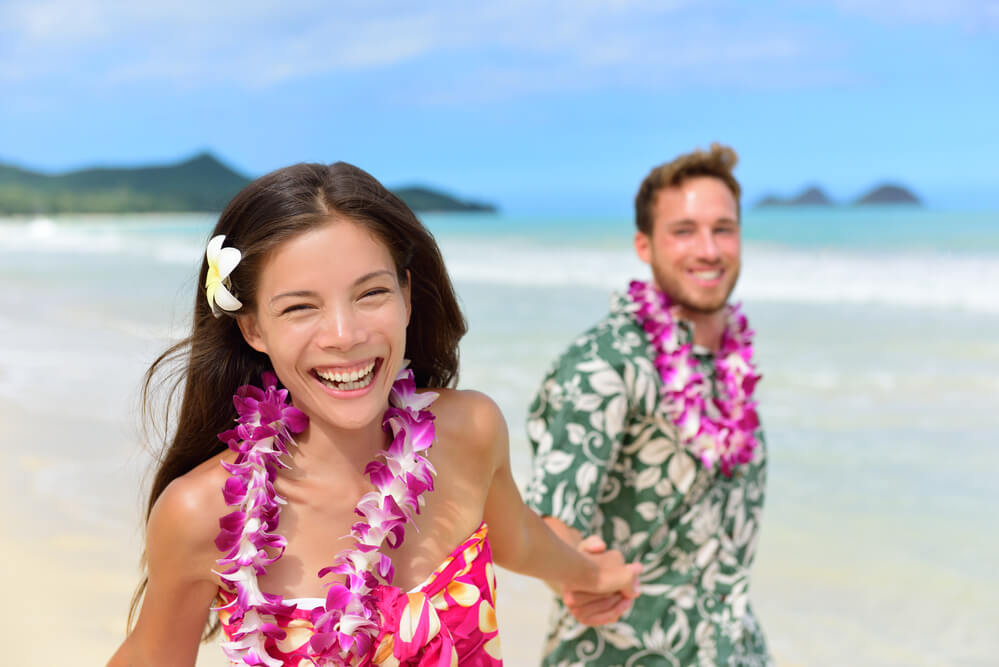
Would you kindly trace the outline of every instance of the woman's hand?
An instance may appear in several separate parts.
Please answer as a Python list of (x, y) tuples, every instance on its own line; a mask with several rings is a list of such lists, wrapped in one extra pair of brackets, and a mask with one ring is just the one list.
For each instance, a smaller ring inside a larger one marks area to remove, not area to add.
[(598, 536), (590, 536), (581, 541), (577, 547), (580, 552), (588, 555), (598, 568), (592, 590), (573, 590), (566, 586), (562, 587), (562, 598), (565, 605), (576, 620), (584, 625), (596, 626), (614, 622), (630, 609), (632, 602), (640, 593), (638, 579), (642, 567), (640, 563), (625, 564), (623, 557), (618, 551), (607, 551), (605, 543)]

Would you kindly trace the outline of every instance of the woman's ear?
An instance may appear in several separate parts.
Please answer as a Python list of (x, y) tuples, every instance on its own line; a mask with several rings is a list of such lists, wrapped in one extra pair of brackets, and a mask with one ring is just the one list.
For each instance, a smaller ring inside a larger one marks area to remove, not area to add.
[(256, 316), (251, 314), (237, 316), (237, 323), (245, 341), (254, 349), (267, 355), (267, 347), (259, 328)]

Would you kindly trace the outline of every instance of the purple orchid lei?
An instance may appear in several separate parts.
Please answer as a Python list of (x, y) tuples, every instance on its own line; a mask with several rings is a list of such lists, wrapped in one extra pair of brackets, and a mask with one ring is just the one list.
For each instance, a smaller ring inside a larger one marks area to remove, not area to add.
[[(393, 549), (403, 542), (406, 524), (423, 508), (422, 492), (433, 490), (435, 470), (423, 454), (432, 446), (435, 437), (434, 416), (427, 408), (438, 396), (432, 392), (417, 393), (412, 371), (404, 368), (395, 378), (382, 428), (393, 436), (390, 446), (364, 469), (375, 488), (360, 499), (354, 511), (362, 518), (350, 528), (356, 546), (338, 553), (330, 566), (317, 573), (320, 578), (332, 573), (343, 575), (344, 581), (329, 586), (324, 605), (309, 613), (315, 631), (309, 642), (316, 665), (352, 665), (364, 660), (379, 632), (380, 618), (373, 592), (380, 582), (390, 585), (395, 572), (390, 558), (378, 551), (384, 541)], [(223, 489), (226, 504), (238, 508), (220, 520), (221, 529), (215, 545), (227, 555), (219, 560), (219, 576), (237, 592), (232, 604), (231, 621), (243, 621), (238, 632), (222, 647), (232, 662), (279, 667), (284, 663), (267, 653), (266, 639), (282, 639), (286, 633), (273, 622), (273, 615), (289, 615), (296, 607), (284, 603), (282, 597), (261, 592), (257, 579), (285, 552), (286, 539), (277, 534), (280, 506), (286, 502), (275, 492), (274, 483), (278, 468), (289, 467), (280, 460), (294, 441), (291, 435), (303, 432), (309, 422), (306, 415), (289, 404), (287, 389), (277, 389), (277, 377), (271, 373), (263, 374), (264, 387), (242, 386), (234, 397), (239, 426), (218, 436), (237, 454), (235, 462), (222, 464), (231, 474)]]
[(752, 362), (753, 350), (752, 343), (753, 333), (738, 305), (727, 308), (726, 324), (715, 363), (716, 372), (721, 385), (718, 398), (705, 400), (712, 395), (706, 378), (696, 370), (696, 361), (692, 354), (692, 343), (680, 344), (679, 328), (670, 310), (673, 301), (651, 282), (631, 281), (628, 294), (636, 306), (635, 317), (646, 333), (656, 353), (654, 364), (662, 379), (662, 393), (671, 416), (677, 425), (681, 442), (697, 455), (707, 469), (717, 463), (723, 474), (730, 477), (734, 467), (751, 461), (757, 444), (755, 433), (759, 423), (753, 392), (760, 377)]

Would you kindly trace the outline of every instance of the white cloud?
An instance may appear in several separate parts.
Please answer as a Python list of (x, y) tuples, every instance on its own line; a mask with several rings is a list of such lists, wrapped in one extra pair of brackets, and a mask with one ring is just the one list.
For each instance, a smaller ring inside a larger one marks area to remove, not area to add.
[(835, 0), (834, 6), (847, 13), (861, 15), (871, 19), (897, 24), (901, 21), (922, 24), (947, 24), (958, 25), (971, 30), (992, 30), (999, 29), (999, 0)]
[(780, 12), (756, 12), (733, 0), (582, 0), (539, 3), (528, 0), (488, 3), (448, 0), (418, 3), (362, 1), (326, 3), (310, 0), (289, 0), (280, 4), (258, 0), (145, 4), (110, 0), (6, 0), (0, 8), (0, 61), (17, 62), (19, 67), (0, 69), (0, 83), (29, 85), (77, 71), (96, 87), (120, 87), (142, 82), (193, 89), (228, 82), (247, 88), (265, 88), (288, 80), (333, 73), (406, 67), (434, 58), (434, 73), (418, 90), (425, 99), (498, 99), (546, 91), (598, 89), (612, 84), (647, 89), (679, 82), (713, 85), (799, 85), (808, 81), (848, 79), (831, 56), (839, 48), (819, 31), (782, 17)]

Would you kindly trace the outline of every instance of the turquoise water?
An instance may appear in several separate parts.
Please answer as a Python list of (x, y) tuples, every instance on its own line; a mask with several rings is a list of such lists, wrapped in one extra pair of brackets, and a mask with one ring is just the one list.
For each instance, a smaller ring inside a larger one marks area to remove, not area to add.
[[(781, 665), (992, 665), (999, 650), (993, 621), (999, 616), (999, 537), (996, 533), (994, 477), (999, 455), (999, 212), (950, 212), (913, 209), (747, 210), (744, 223), (744, 268), (737, 291), (757, 332), (757, 355), (764, 377), (758, 392), (771, 454), (768, 503), (754, 582), (754, 602)], [(46, 414), (47, 406), (58, 405), (60, 418), (90, 420), (92, 433), (32, 443), (32, 452), (50, 462), (42, 469), (15, 466), (7, 472), (8, 488), (87, 526), (134, 530), (139, 463), (127, 434), (137, 421), (135, 394), (143, 369), (170, 339), (182, 334), (195, 293), (195, 276), (213, 219), (209, 215), (0, 220), (0, 398), (28, 415)], [(523, 425), (528, 402), (547, 366), (570, 339), (604, 314), (609, 292), (648, 272), (631, 252), (632, 223), (626, 218), (588, 219), (491, 216), (427, 216), (426, 222), (440, 242), (471, 327), (462, 347), (462, 385), (494, 396), (509, 421), (515, 474), (524, 481), (530, 462)], [(96, 469), (105, 476), (98, 489), (91, 479)], [(19, 446), (4, 439), (5, 454)]]
[[(925, 250), (959, 252), (999, 252), (999, 211), (942, 211), (900, 206), (877, 207), (791, 208), (748, 209), (743, 216), (743, 237), (749, 243), (781, 244), (801, 248), (830, 248), (898, 251)], [(547, 243), (568, 241), (573, 244), (592, 246), (606, 245), (613, 246), (629, 241), (635, 229), (631, 217), (556, 217), (456, 215), (430, 216), (426, 218), (434, 230), (443, 236), (519, 237)]]

